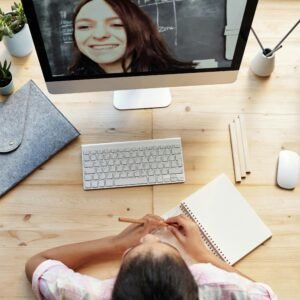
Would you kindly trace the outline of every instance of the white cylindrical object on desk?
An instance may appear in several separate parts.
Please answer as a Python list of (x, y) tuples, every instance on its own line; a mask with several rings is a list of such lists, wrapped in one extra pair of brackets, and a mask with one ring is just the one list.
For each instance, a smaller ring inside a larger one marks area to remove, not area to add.
[(270, 76), (274, 69), (275, 65), (275, 56), (273, 53), (270, 57), (265, 55), (261, 50), (254, 58), (251, 63), (250, 66), (251, 69), (254, 74), (258, 76), (265, 77)]
[(3, 40), (5, 45), (10, 53), (12, 55), (16, 57), (23, 57), (28, 55), (32, 52), (33, 48), (33, 43), (30, 31), (27, 23), (26, 23), (21, 31), (20, 31), (12, 36), (13, 37), (4, 36)]

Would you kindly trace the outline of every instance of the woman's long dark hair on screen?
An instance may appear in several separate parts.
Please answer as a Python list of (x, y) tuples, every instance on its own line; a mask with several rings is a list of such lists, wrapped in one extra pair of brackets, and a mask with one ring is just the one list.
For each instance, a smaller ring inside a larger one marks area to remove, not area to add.
[[(163, 41), (157, 29), (148, 16), (135, 4), (129, 0), (104, 0), (116, 13), (120, 18), (122, 20), (127, 37), (127, 47), (124, 55), (122, 59), (122, 67), (124, 72), (168, 71), (190, 69), (195, 65), (191, 62), (181, 62), (174, 58)], [(73, 33), (74, 46), (75, 50), (75, 59), (69, 70), (71, 74), (84, 75), (93, 75), (105, 72), (99, 65), (80, 52), (76, 44), (75, 38), (75, 34)], [(94, 0), (82, 0), (76, 10), (73, 19), (73, 28), (75, 32), (75, 20), (79, 12), (84, 5)], [(126, 59), (131, 57), (131, 63), (126, 67)]]
[(175, 257), (168, 255), (155, 256), (151, 253), (137, 256), (128, 260), (130, 261), (124, 261), (117, 276), (112, 295), (112, 300), (198, 300), (198, 287), (189, 269), (181, 257)]

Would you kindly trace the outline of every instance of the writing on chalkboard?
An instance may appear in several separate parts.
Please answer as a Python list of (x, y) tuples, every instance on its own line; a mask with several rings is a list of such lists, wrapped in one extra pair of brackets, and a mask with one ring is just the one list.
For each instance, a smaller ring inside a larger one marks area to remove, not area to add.
[(68, 21), (62, 21), (60, 24), (60, 28), (62, 40), (63, 43), (73, 43), (73, 39), (72, 34), (73, 36), (73, 31), (72, 22)]
[(60, 17), (59, 28), (60, 35), (61, 39), (60, 39), (62, 43), (67, 44), (73, 43), (73, 27), (72, 20), (70, 20), (69, 15), (66, 10), (63, 10), (59, 12)]
[(177, 27), (169, 26), (159, 26), (158, 28), (160, 33), (161, 32), (165, 32), (171, 30), (173, 30)]
[[(138, 0), (134, 2), (140, 7), (147, 12), (147, 10), (149, 14), (152, 18), (152, 21), (155, 22), (157, 28), (160, 33), (168, 32), (169, 31), (173, 31), (174, 35), (172, 43), (175, 47), (178, 45), (178, 32), (177, 13), (176, 4), (185, 1), (183, 0)], [(169, 12), (167, 16), (166, 17), (166, 12)], [(167, 19), (167, 23), (165, 23)], [(153, 7), (153, 9), (150, 8)]]

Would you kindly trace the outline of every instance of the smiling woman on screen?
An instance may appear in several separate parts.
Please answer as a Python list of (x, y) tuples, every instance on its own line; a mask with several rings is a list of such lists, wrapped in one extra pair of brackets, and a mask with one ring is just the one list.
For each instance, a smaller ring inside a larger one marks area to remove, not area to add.
[(72, 65), (69, 69), (70, 73), (76, 75), (91, 75), (107, 73), (117, 73), (159, 71), (168, 71), (190, 69), (194, 67), (193, 62), (181, 62), (174, 58), (165, 45), (158, 31), (149, 18), (138, 6), (129, 0), (85, 0), (80, 3), (75, 12), (73, 24), (74, 30), (75, 59)]

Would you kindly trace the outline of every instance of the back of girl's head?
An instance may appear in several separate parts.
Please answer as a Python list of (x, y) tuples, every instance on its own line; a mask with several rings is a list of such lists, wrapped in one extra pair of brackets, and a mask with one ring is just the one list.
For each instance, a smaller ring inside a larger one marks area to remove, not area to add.
[(164, 300), (168, 299), (177, 300), (194, 300), (198, 299), (198, 288), (191, 273), (182, 258), (169, 255), (154, 256), (151, 252), (144, 255), (136, 256), (125, 261), (121, 267), (115, 283), (112, 298), (114, 300)]

